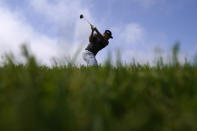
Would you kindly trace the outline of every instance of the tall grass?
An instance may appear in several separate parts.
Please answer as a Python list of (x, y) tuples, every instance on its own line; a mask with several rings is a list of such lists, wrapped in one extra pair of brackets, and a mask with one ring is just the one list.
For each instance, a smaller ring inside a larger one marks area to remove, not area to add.
[(12, 58), (8, 56), (6, 61), (0, 68), (0, 131), (51, 131), (57, 130), (87, 131), (126, 131), (137, 130), (166, 131), (197, 130), (197, 67), (189, 63), (183, 65), (179, 64), (177, 57), (178, 49), (178, 45), (174, 46), (173, 64), (164, 65), (162, 60), (155, 66), (151, 67), (148, 65), (133, 64), (124, 66), (119, 63), (117, 67), (112, 66), (108, 61), (104, 66), (92, 67), (76, 67), (71, 65), (63, 66), (55, 66), (51, 68), (44, 66), (39, 66), (34, 57), (30, 55), (25, 47), (23, 47), (23, 53), (27, 61), (27, 64), (15, 64)]

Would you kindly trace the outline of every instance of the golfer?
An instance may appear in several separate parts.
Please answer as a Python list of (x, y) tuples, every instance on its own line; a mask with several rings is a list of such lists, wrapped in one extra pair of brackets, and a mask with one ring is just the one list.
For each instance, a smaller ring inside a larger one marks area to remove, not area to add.
[[(97, 66), (97, 62), (96, 58), (95, 58), (97, 54), (99, 51), (107, 46), (109, 42), (110, 37), (111, 38), (113, 39), (112, 34), (110, 30), (106, 30), (103, 35), (99, 32), (97, 28), (95, 28), (92, 24), (91, 27), (91, 31), (92, 29), (89, 39), (89, 44), (86, 48), (82, 55), (83, 55), (83, 58), (85, 62), (86, 62), (88, 66)], [(95, 32), (97, 33), (94, 33)]]

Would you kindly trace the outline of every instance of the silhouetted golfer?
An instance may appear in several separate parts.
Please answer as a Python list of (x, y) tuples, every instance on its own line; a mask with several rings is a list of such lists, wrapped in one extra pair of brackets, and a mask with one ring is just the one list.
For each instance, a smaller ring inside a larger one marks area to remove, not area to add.
[[(113, 39), (112, 34), (110, 30), (106, 30), (103, 34), (103, 35), (99, 32), (97, 28), (92, 25), (91, 26), (91, 30), (92, 30), (91, 34), (89, 38), (89, 42), (90, 42), (89, 44), (83, 53), (83, 58), (89, 67), (90, 66), (97, 66), (97, 61), (95, 57), (99, 51), (108, 45), (110, 37), (111, 38)], [(94, 33), (95, 32), (97, 33)]]

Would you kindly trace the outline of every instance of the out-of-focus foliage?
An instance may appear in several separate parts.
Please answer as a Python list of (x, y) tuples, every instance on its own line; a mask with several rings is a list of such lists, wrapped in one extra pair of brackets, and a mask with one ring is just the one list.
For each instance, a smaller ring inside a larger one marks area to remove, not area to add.
[(51, 68), (38, 65), (34, 57), (30, 55), (25, 47), (23, 47), (23, 53), (27, 60), (27, 64), (14, 64), (11, 57), (8, 57), (7, 61), (0, 69), (0, 131), (64, 131), (109, 131), (139, 131), (143, 130), (148, 131), (174, 131), (197, 130), (197, 67), (188, 63), (184, 65), (180, 65), (177, 58), (178, 46), (174, 48), (174, 56), (175, 64), (163, 65), (162, 59), (157, 66), (151, 67), (148, 65), (143, 65), (135, 64), (124, 66), (119, 62), (117, 67), (111, 66), (109, 62), (104, 66), (92, 67), (76, 67), (71, 65), (63, 66), (55, 66)]

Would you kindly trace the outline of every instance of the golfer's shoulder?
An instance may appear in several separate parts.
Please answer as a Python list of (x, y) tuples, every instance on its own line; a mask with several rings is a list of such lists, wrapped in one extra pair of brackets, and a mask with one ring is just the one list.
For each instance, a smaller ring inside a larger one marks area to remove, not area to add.
[(105, 44), (103, 45), (108, 45), (109, 43), (108, 39), (107, 41), (103, 36), (101, 40), (102, 42), (103, 43)]
[(108, 45), (109, 43), (109, 41), (103, 38), (102, 38), (101, 42), (105, 45)]
[(100, 42), (105, 44), (106, 45), (110, 42), (103, 37), (104, 36), (99, 36), (98, 34), (94, 34), (94, 36), (93, 36), (95, 40), (99, 42), (100, 44)]

